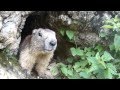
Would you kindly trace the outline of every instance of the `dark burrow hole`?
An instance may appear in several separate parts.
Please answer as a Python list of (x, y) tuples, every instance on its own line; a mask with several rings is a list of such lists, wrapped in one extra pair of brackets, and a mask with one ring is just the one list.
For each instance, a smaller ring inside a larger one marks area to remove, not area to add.
[(48, 25), (47, 20), (46, 22), (48, 15), (48, 13), (44, 11), (40, 11), (42, 12), (35, 12), (29, 15), (26, 20), (25, 25), (22, 31), (21, 36), (21, 43), (25, 38), (25, 37), (32, 34), (32, 30), (34, 29), (43, 28), (49, 28)]
[(31, 34), (33, 29), (44, 28), (48, 28), (52, 30), (56, 31), (54, 27), (51, 27), (49, 23), (50, 23), (50, 15), (52, 15), (56, 17), (62, 13), (67, 13), (63, 11), (37, 11), (35, 12), (34, 12), (27, 17), (24, 28), (23, 29), (21, 35), (21, 41), (23, 41), (26, 36)]

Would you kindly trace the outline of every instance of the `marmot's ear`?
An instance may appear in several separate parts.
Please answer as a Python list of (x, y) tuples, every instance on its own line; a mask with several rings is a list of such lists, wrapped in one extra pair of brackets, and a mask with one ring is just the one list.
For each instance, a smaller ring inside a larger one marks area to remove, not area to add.
[(37, 29), (35, 29), (31, 32), (34, 34), (36, 33)]

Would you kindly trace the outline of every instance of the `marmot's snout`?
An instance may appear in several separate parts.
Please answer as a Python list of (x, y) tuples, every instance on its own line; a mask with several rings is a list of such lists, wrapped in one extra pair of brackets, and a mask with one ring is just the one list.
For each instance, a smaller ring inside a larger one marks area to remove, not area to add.
[(54, 47), (57, 43), (56, 41), (51, 41), (49, 44)]
[(51, 40), (47, 43), (46, 41), (45, 46), (45, 48), (44, 46), (45, 51), (54, 51), (56, 49), (57, 45), (57, 40), (55, 39), (56, 40)]

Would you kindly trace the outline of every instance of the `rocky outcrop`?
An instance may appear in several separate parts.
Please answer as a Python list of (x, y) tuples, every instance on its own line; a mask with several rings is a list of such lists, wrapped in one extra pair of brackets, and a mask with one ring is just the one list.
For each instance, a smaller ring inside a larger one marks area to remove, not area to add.
[[(55, 11), (40, 11), (36, 12), (30, 11), (0, 11), (0, 49), (6, 48), (8, 45), (8, 47), (12, 52), (13, 53), (17, 53), (18, 47), (19, 49), (19, 44), (21, 40), (21, 32), (24, 32), (24, 35), (27, 35), (31, 33), (34, 28), (41, 28), (39, 27), (46, 28), (50, 28), (56, 31), (56, 32), (58, 36), (58, 41), (61, 37), (62, 38), (59, 34), (60, 34), (60, 31), (59, 31), (61, 27), (64, 28), (70, 29), (75, 31), (78, 33), (76, 38), (80, 38), (78, 39), (76, 39), (78, 43), (82, 41), (81, 45), (86, 43), (83, 42), (86, 42), (86, 39), (83, 39), (83, 37), (86, 37), (88, 41), (95, 43), (100, 41), (98, 34), (101, 30), (101, 28), (99, 28), (103, 25), (102, 21), (115, 16), (117, 13), (119, 16), (120, 12), (118, 11)], [(94, 35), (97, 39), (93, 42), (93, 38), (90, 38)], [(89, 34), (89, 33), (93, 33), (94, 34)], [(88, 34), (90, 35), (87, 35)], [(82, 37), (81, 36), (82, 34)]]
[(24, 27), (27, 16), (31, 13), (33, 12), (31, 11), (0, 11), (0, 49), (3, 49), (7, 47), (8, 46), (10, 47), (8, 47), (11, 51), (11, 53), (17, 54), (18, 48), (19, 48), (19, 44), (21, 39), (21, 35), (20, 34), (22, 30)]

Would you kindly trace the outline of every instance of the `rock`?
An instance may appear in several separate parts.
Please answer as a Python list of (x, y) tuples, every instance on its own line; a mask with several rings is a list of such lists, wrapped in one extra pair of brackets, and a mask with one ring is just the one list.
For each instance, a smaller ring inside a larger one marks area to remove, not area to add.
[[(19, 65), (18, 66), (12, 65), (2, 66), (0, 63), (0, 79), (54, 79), (50, 77), (52, 76), (48, 76), (40, 77), (38, 76), (33, 73), (30, 75), (31, 74), (26, 74), (26, 73), (23, 69), (22, 71), (22, 67), (21, 69)], [(9, 63), (13, 64), (13, 62), (11, 62)], [(50, 72), (50, 71), (49, 70), (49, 72)]]
[(21, 39), (19, 38), (21, 38), (20, 34), (21, 30), (22, 29), (24, 24), (25, 24), (25, 21), (27, 17), (30, 13), (33, 13), (30, 11), (26, 12), (28, 11), (0, 11), (0, 31), (1, 29), (0, 34), (0, 43), (1, 41), (0, 45), (0, 49), (3, 49), (7, 47), (8, 45), (9, 47), (7, 48), (11, 50), (11, 53), (17, 54), (18, 48), (19, 48), (19, 44)]
[(77, 36), (75, 40), (77, 44), (77, 45), (81, 45), (82, 46), (86, 45), (87, 46), (92, 45), (98, 43), (100, 43), (100, 39), (101, 40), (99, 36), (95, 33), (80, 33), (77, 35), (78, 37)]
[(0, 31), (2, 27), (2, 23), (3, 25), (2, 21), (3, 20), (1, 16), (0, 17)]
[(25, 74), (22, 72), (23, 71), (18, 68), (19, 67), (14, 66), (14, 69), (9, 66), (5, 67), (0, 64), (0, 79), (22, 79), (26, 78)]

